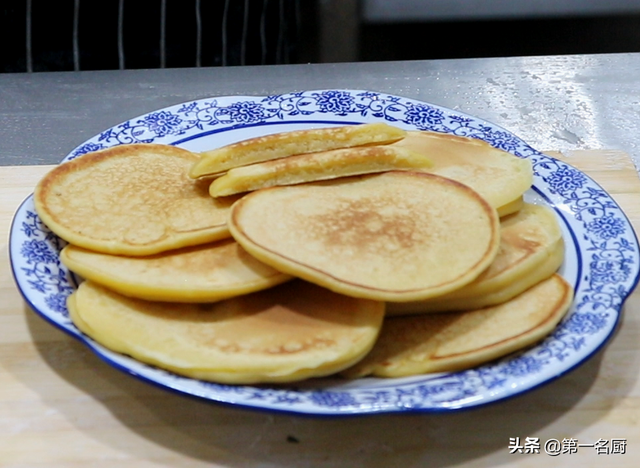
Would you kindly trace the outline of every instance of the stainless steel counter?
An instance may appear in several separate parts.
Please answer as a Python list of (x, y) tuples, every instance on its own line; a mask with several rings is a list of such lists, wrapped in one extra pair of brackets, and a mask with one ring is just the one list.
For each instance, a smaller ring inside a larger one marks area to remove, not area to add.
[(189, 100), (222, 95), (267, 95), (300, 90), (336, 88), (366, 89), (418, 99), (462, 111), (498, 124), (518, 135), (540, 150), (619, 149), (629, 153), (638, 167), (640, 160), (640, 54), (528, 57), (425, 61), (292, 65), (282, 66), (46, 73), (0, 75), (0, 165), (55, 164), (74, 147), (102, 131), (123, 121), (154, 110)]

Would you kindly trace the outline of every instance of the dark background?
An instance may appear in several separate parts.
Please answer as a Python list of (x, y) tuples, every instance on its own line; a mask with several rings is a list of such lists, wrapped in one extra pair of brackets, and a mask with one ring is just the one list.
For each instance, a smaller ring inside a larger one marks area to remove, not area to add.
[(627, 15), (623, 16), (575, 17), (521, 20), (497, 20), (424, 24), (366, 25), (361, 29), (361, 60), (394, 60), (515, 56), (640, 52), (640, 15)]
[[(361, 26), (358, 38), (359, 60), (368, 61), (598, 53), (640, 52), (640, 15), (616, 16), (391, 24), (366, 24)], [(224, 1), (201, 0), (202, 34), (201, 66), (319, 62), (317, 11), (316, 1), (306, 0), (247, 0), (253, 13), (267, 5), (268, 29), (261, 31), (257, 15), (249, 15), (248, 33), (243, 56), (240, 45), (245, 0), (232, 0), (227, 11), (227, 55), (223, 57), (221, 27)], [(72, 43), (74, 0), (31, 0), (31, 22), (33, 71), (74, 70)], [(117, 45), (118, 0), (82, 0), (80, 4), (80, 17), (78, 34), (81, 70), (117, 69), (119, 65)], [(125, 0), (124, 29), (125, 68), (156, 68), (160, 66), (159, 37), (160, 11), (159, 0)], [(195, 0), (166, 0), (166, 67), (188, 67), (196, 65)], [(0, 72), (26, 72), (26, 0), (3, 0), (0, 9)], [(279, 5), (285, 6), (283, 11), (278, 10)]]
[[(243, 27), (245, 0), (201, 0), (199, 4), (202, 23), (201, 66), (231, 65), (285, 63), (295, 62), (300, 37), (297, 4), (313, 7), (314, 2), (294, 0), (247, 0), (251, 14), (247, 18), (247, 34), (244, 55), (240, 45)], [(75, 0), (31, 0), (31, 46), (34, 71), (74, 70), (73, 43)], [(81, 0), (79, 4), (78, 27), (79, 60), (82, 70), (119, 69), (118, 36), (119, 0)], [(160, 0), (124, 0), (123, 43), (126, 68), (158, 68), (160, 64), (161, 11)], [(196, 66), (196, 0), (166, 0), (165, 50), (167, 67), (183, 67)], [(0, 8), (0, 72), (27, 72), (26, 48), (28, 0), (2, 0)], [(226, 45), (227, 53), (223, 58), (222, 19), (225, 14), (225, 2), (228, 6)], [(304, 16), (313, 22), (313, 8), (306, 8)], [(267, 19), (265, 29), (261, 30), (260, 25), (263, 8)], [(265, 38), (266, 50), (263, 50), (261, 36)]]

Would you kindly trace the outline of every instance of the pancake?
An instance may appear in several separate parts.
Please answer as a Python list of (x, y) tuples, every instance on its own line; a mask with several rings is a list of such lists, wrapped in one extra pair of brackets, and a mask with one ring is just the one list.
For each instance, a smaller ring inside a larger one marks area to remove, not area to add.
[(348, 176), (404, 169), (408, 170), (429, 167), (430, 161), (426, 156), (406, 150), (388, 146), (367, 146), (296, 155), (232, 169), (212, 182), (209, 191), (212, 197), (226, 196), (272, 186), (289, 185)]
[[(477, 292), (482, 288), (475, 288), (484, 284), (474, 282), (451, 293), (429, 300), (404, 303), (387, 302), (386, 315), (389, 317), (430, 313), (471, 310), (503, 303), (522, 293), (531, 287), (548, 278), (556, 272), (564, 260), (564, 246), (563, 242), (557, 242), (554, 248), (549, 251), (546, 256), (540, 256), (540, 263), (525, 274), (517, 276), (510, 275), (511, 281), (500, 284), (495, 288), (482, 293)], [(476, 294), (468, 294), (467, 287)]]
[(190, 169), (190, 177), (196, 178), (208, 175), (220, 174), (232, 168), (298, 154), (325, 151), (356, 146), (394, 142), (404, 138), (406, 131), (383, 123), (370, 123), (372, 124), (350, 125), (337, 127), (309, 129), (278, 133), (249, 139), (201, 153), (201, 159)]
[(311, 284), (296, 280), (270, 289), (211, 304), (182, 304), (147, 301), (125, 297), (89, 281), (84, 281), (70, 297), (67, 304), (73, 321), (79, 329), (99, 343), (114, 351), (127, 354), (138, 360), (188, 377), (230, 384), (248, 384), (297, 381), (302, 379), (333, 374), (357, 362), (371, 349), (379, 333), (384, 313), (384, 303), (346, 297)]
[(88, 249), (106, 253), (136, 256), (149, 255), (176, 248), (210, 242), (230, 236), (225, 221), (233, 200), (213, 200), (208, 193), (208, 182), (191, 180), (188, 176), (189, 168), (200, 158), (196, 154), (173, 146), (153, 144), (134, 144), (117, 146), (85, 155), (56, 167), (41, 180), (35, 189), (34, 200), (37, 213), (53, 232), (68, 242)]
[(371, 375), (382, 377), (400, 377), (435, 372), (455, 371), (474, 367), (534, 344), (542, 339), (552, 331), (569, 309), (573, 295), (571, 287), (560, 275), (554, 275), (507, 302), (496, 306), (463, 312), (385, 318), (380, 336), (371, 352), (359, 363), (343, 372), (345, 377), (356, 378)]
[(291, 277), (271, 268), (252, 257), (230, 238), (218, 242), (183, 248), (144, 257), (131, 257), (110, 255), (91, 251), (69, 244), (61, 251), (60, 260), (71, 270), (85, 278), (96, 282), (124, 295), (149, 300), (177, 302), (208, 302), (217, 301), (267, 288), (288, 281)]
[(424, 301), (399, 303), (389, 303), (387, 307), (387, 315), (400, 315), (412, 313), (439, 312), (453, 310), (463, 310), (497, 304), (517, 295), (540, 281), (549, 277), (560, 267), (564, 259), (564, 246), (561, 229), (552, 210), (543, 206), (526, 203), (519, 212), (501, 219), (501, 239), (499, 251), (491, 265), (475, 280), (469, 284), (448, 294)]
[(442, 133), (423, 131), (409, 131), (407, 136), (392, 145), (423, 154), (432, 160), (432, 165), (426, 171), (453, 179), (470, 186), (488, 201), (493, 207), (498, 208), (515, 201), (532, 186), (533, 176), (531, 162), (496, 148), (481, 140)]
[(347, 295), (378, 300), (403, 301), (419, 300), (447, 293), (472, 281), (493, 261), (500, 244), (499, 220), (495, 209), (470, 188), (452, 180), (426, 173), (395, 171), (379, 174), (289, 186), (267, 188), (247, 194), (233, 205), (229, 219), (229, 227), (233, 237), (253, 256), (279, 270)]
[(524, 206), (524, 197), (522, 196), (508, 203), (497, 208), (498, 214), (501, 218), (517, 212)]

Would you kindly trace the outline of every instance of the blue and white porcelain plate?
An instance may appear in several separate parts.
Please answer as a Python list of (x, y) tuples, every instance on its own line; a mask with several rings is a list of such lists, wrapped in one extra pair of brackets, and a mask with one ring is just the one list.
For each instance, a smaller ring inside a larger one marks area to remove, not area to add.
[(73, 150), (63, 161), (69, 160), (88, 152), (126, 143), (151, 142), (175, 145), (194, 151), (203, 151), (255, 136), (297, 129), (369, 122), (385, 122), (407, 129), (429, 130), (482, 139), (499, 148), (532, 161), (535, 173), (533, 188), (526, 195), (527, 200), (552, 207), (562, 225), (567, 253), (561, 273), (575, 288), (575, 301), (565, 319), (544, 341), (525, 351), (470, 370), (397, 379), (365, 378), (353, 381), (319, 379), (288, 386), (241, 386), (221, 385), (178, 376), (108, 350), (82, 334), (71, 322), (65, 303), (67, 297), (76, 287), (75, 279), (59, 261), (59, 252), (65, 243), (51, 233), (36, 215), (31, 196), (18, 209), (11, 229), (10, 254), (15, 280), (26, 301), (41, 316), (83, 342), (108, 363), (138, 378), (171, 390), (216, 402), (251, 408), (314, 415), (350, 415), (412, 411), (435, 412), (471, 408), (515, 396), (557, 378), (590, 358), (611, 336), (619, 320), (623, 303), (639, 279), (639, 246), (631, 225), (614, 200), (589, 177), (567, 164), (543, 155), (509, 132), (483, 120), (423, 102), (380, 93), (356, 90), (318, 90), (263, 97), (222, 97), (198, 100), (151, 112), (106, 130)]

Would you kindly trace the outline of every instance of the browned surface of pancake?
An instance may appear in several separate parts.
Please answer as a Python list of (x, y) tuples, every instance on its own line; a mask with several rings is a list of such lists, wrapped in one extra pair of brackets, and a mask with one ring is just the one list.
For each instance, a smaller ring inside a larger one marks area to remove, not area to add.
[(211, 304), (181, 304), (145, 301), (125, 297), (86, 280), (69, 298), (68, 304), (73, 322), (85, 333), (103, 345), (117, 352), (125, 353), (139, 360), (189, 377), (227, 383), (251, 383), (288, 382), (335, 373), (355, 363), (370, 350), (379, 332), (384, 313), (384, 303), (347, 297), (301, 281), (294, 281), (266, 290)]
[(227, 237), (226, 217), (232, 200), (212, 200), (208, 193), (208, 182), (191, 180), (188, 176), (189, 168), (200, 158), (195, 154), (177, 147), (153, 144), (119, 145), (118, 146), (85, 155), (56, 167), (43, 178), (36, 188), (34, 200), (37, 212), (50, 229), (68, 242), (93, 250), (116, 254), (135, 255), (147, 255), (175, 248), (203, 243)]
[(88, 279), (128, 296), (149, 300), (179, 302), (212, 302), (264, 289), (286, 281), (292, 278), (264, 264), (251, 256), (230, 238), (216, 242), (173, 250), (149, 256), (135, 257), (117, 256), (95, 252), (72, 245), (67, 245), (60, 254), (61, 261), (71, 270)]
[(500, 247), (491, 265), (472, 282), (461, 288), (444, 295), (423, 301), (402, 303), (388, 303), (387, 315), (399, 315), (411, 313), (439, 312), (451, 310), (462, 310), (496, 304), (507, 300), (551, 275), (561, 266), (564, 256), (564, 245), (560, 226), (552, 210), (544, 205), (524, 204), (523, 208), (517, 213), (501, 218)]
[(347, 377), (354, 378), (369, 375), (384, 377), (396, 377), (435, 372), (453, 371), (473, 367), (516, 351), (535, 343), (550, 333), (565, 314), (570, 306), (573, 296), (572, 287), (560, 276), (556, 274), (509, 301), (500, 305), (471, 311), (386, 318), (379, 338), (371, 352), (357, 364), (343, 373)]
[(491, 263), (499, 247), (499, 221), (496, 211), (472, 189), (454, 181), (430, 174), (409, 172), (388, 172), (383, 174), (293, 186), (268, 188), (247, 195), (234, 204), (229, 221), (229, 227), (235, 239), (252, 255), (277, 269), (345, 294), (381, 300), (409, 301), (435, 296), (458, 288), (474, 279)]

